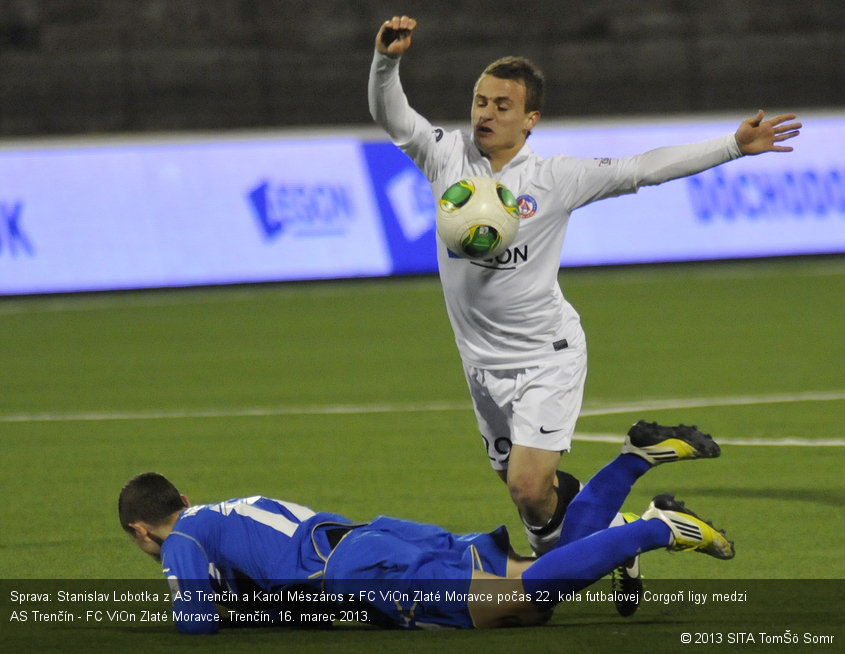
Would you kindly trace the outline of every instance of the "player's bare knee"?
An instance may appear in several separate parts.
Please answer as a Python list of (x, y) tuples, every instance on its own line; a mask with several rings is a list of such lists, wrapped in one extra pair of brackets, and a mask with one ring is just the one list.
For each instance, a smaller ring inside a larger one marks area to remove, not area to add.
[(514, 478), (508, 477), (508, 487), (512, 500), (524, 516), (528, 516), (545, 513), (546, 506), (549, 502), (549, 498), (554, 492), (552, 482), (545, 483), (543, 479), (526, 475)]

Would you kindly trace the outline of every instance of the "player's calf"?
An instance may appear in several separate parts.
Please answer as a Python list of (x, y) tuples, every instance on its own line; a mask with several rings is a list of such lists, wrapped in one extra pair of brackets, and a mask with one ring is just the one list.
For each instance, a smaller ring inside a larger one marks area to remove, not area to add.
[(537, 557), (555, 548), (559, 540), (566, 511), (571, 501), (579, 491), (581, 486), (579, 481), (571, 474), (558, 470), (556, 474), (558, 483), (554, 488), (556, 499), (556, 507), (553, 515), (545, 525), (539, 526), (532, 526), (522, 517), (530, 547)]

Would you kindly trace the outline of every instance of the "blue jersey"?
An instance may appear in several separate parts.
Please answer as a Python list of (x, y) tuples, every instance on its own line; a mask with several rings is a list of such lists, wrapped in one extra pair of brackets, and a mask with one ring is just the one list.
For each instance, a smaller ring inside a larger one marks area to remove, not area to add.
[(320, 579), (331, 547), (321, 525), (346, 525), (351, 521), (335, 513), (317, 513), (301, 505), (259, 496), (227, 500), (220, 503), (194, 506), (183, 511), (161, 548), (162, 568), (172, 591), (174, 621), (178, 630), (187, 633), (215, 633), (220, 623), (215, 604), (244, 608), (250, 598), (281, 596), (291, 586), (320, 588)]
[[(465, 598), (474, 570), (505, 576), (510, 541), (504, 526), (490, 533), (454, 534), (434, 525), (427, 525), (381, 516), (366, 524), (354, 524), (339, 514), (315, 511), (294, 503), (256, 496), (186, 508), (161, 546), (162, 567), (172, 592), (174, 624), (183, 633), (216, 633), (221, 621), (216, 604), (241, 614), (250, 613), (263, 622), (291, 622), (280, 618), (281, 613), (297, 615), (296, 601), (304, 602), (312, 612), (315, 602), (337, 609), (339, 601), (363, 602), (370, 622), (410, 628), (437, 626), (465, 628), (473, 626)], [(304, 593), (309, 599), (296, 600)]]

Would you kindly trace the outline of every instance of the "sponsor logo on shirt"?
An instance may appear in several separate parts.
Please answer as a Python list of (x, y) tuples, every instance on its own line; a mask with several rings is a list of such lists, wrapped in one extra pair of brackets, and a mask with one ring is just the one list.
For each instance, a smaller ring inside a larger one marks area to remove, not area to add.
[(517, 198), (517, 205), (521, 219), (527, 219), (535, 215), (537, 208), (537, 203), (536, 199), (529, 195), (522, 195)]
[[(506, 250), (494, 258), (479, 260), (466, 260), (469, 264), (480, 267), (496, 270), (515, 270), (519, 264), (528, 260), (528, 243), (521, 246), (515, 246)], [(464, 258), (447, 249), (449, 258), (458, 259)]]

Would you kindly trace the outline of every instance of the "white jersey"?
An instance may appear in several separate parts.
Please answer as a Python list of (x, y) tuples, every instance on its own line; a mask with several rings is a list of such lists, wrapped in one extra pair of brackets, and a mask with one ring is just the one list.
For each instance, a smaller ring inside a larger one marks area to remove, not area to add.
[(557, 278), (566, 227), (572, 211), (591, 202), (608, 197), (637, 192), (638, 188), (693, 174), (741, 156), (733, 134), (696, 144), (661, 148), (635, 156), (617, 159), (587, 159), (563, 156), (539, 157), (526, 144), (500, 172), (493, 173), (489, 160), (483, 156), (467, 133), (436, 128), (409, 106), (399, 81), (398, 60), (376, 52), (371, 69), (368, 91), (371, 115), (429, 179), (435, 200), (455, 181), (468, 176), (487, 176), (500, 181), (518, 197), (522, 219), (517, 237), (506, 253), (488, 261), (473, 261), (452, 256), (438, 237), (438, 265), (448, 313), (462, 360), (473, 366), (492, 369), (522, 368), (540, 363), (563, 344), (583, 347), (584, 339), (579, 316), (563, 295)]

